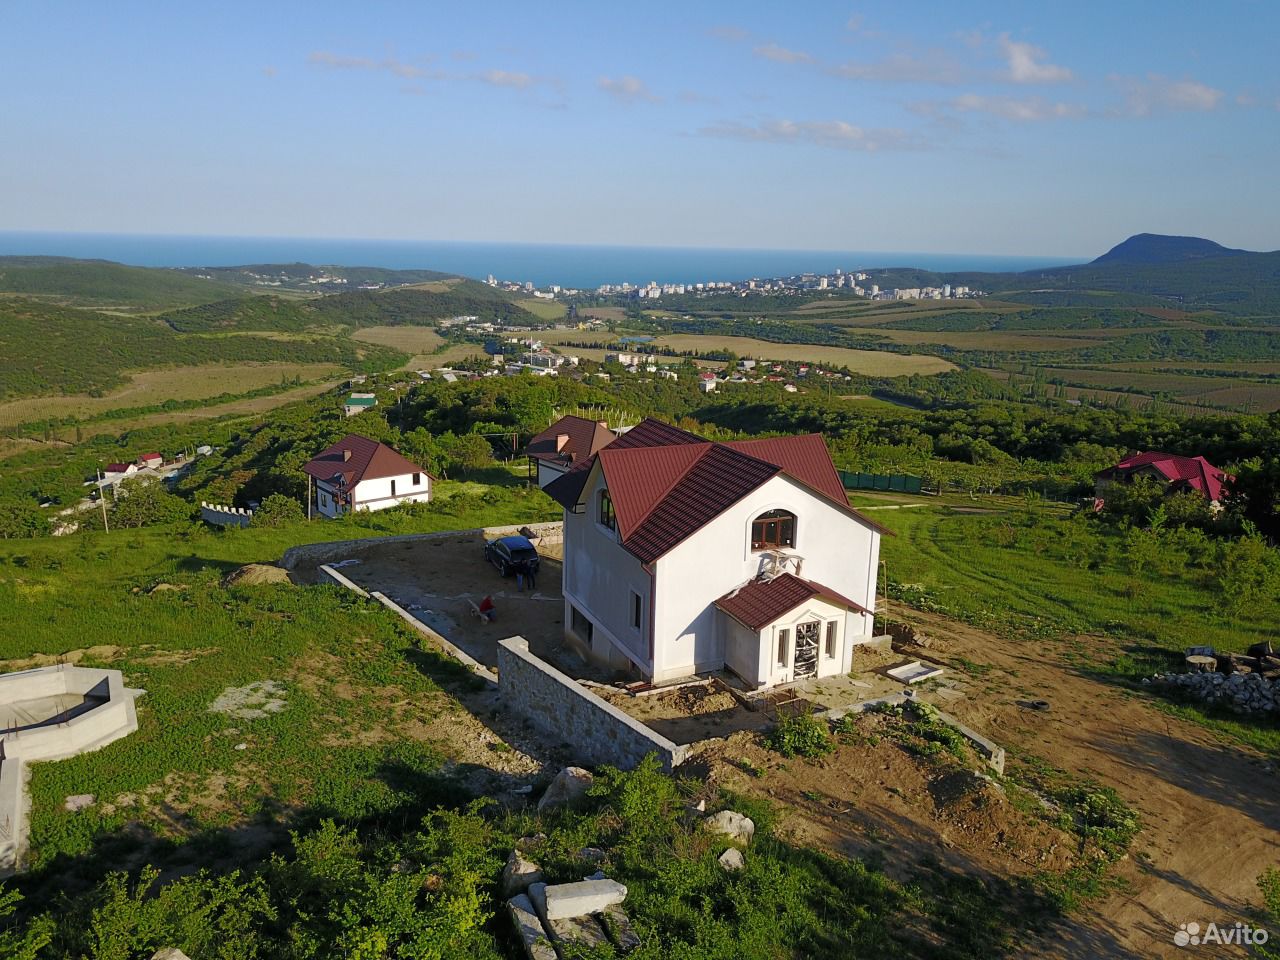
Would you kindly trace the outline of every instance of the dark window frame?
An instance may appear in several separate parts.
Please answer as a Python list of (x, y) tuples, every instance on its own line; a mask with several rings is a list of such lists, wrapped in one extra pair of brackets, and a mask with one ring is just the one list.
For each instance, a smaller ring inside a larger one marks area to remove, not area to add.
[(753, 551), (787, 548), (795, 549), (796, 543), (796, 527), (797, 519), (795, 514), (787, 510), (775, 509), (761, 514), (752, 521), (751, 532), (751, 545)]
[(617, 520), (611, 497), (607, 489), (602, 489), (599, 494), (597, 522), (608, 529), (617, 532)]

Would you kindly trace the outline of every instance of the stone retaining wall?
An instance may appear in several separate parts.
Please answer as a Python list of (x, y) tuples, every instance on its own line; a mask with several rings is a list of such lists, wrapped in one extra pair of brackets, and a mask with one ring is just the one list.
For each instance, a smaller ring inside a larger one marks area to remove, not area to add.
[(528, 641), (518, 636), (499, 641), (498, 666), (499, 687), (504, 708), (519, 716), (525, 717), (544, 734), (568, 744), (580, 761), (589, 765), (608, 764), (623, 768), (635, 767), (647, 754), (656, 753), (664, 767), (669, 770), (683, 762), (692, 752), (688, 745), (679, 745), (660, 735), (605, 701), (529, 651)]

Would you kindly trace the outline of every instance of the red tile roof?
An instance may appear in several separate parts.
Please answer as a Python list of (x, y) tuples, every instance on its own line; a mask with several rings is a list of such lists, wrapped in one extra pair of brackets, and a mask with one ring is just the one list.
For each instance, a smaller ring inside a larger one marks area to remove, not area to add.
[(824, 439), (819, 433), (806, 435), (736, 441), (729, 441), (724, 444), (741, 452), (777, 465), (789, 475), (838, 503), (848, 504), (843, 485), (835, 468)]
[(822, 437), (813, 435), (715, 443), (656, 420), (646, 419), (589, 459), (546, 486), (546, 492), (569, 510), (576, 508), (595, 462), (600, 464), (613, 503), (623, 545), (645, 564), (657, 559), (770, 478), (782, 472), (883, 533), (884, 528), (851, 509)]
[(1124, 477), (1144, 467), (1152, 467), (1174, 486), (1184, 486), (1199, 492), (1211, 501), (1221, 500), (1224, 484), (1232, 477), (1211, 464), (1203, 457), (1188, 457), (1155, 451), (1137, 453), (1126, 458), (1113, 467), (1101, 472), (1100, 476), (1117, 478)]
[(823, 585), (785, 573), (772, 579), (756, 579), (716, 600), (716, 606), (753, 631), (758, 631), (814, 597), (819, 597), (835, 605), (869, 614), (866, 608)]
[(623, 545), (643, 563), (651, 563), (686, 539), (739, 500), (779, 472), (778, 466), (745, 455), (720, 444), (708, 444), (704, 451), (680, 480), (652, 509), (630, 536), (624, 536)]
[(316, 479), (325, 482), (333, 482), (340, 478), (343, 485), (352, 487), (362, 481), (418, 473), (428, 473), (422, 467), (411, 462), (388, 446), (356, 434), (349, 434), (323, 451), (303, 466), (303, 470)]
[[(571, 463), (585, 459), (615, 440), (618, 436), (601, 423), (568, 414), (531, 439), (525, 450), (526, 455), (538, 459), (556, 462)], [(561, 447), (558, 438), (563, 435), (568, 438)]]

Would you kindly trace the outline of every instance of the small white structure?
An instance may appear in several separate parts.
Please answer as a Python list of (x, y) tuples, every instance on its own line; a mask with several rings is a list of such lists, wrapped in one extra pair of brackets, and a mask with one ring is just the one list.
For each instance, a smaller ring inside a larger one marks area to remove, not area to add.
[(0, 675), (0, 792), (0, 876), (11, 875), (20, 864), (27, 845), (27, 815), (29, 803), (25, 793), (26, 763), (57, 760), (102, 748), (138, 729), (135, 698), (146, 691), (125, 687), (120, 670), (90, 669), (65, 664)]
[(426, 502), (430, 500), (432, 477), (424, 468), (409, 461), (389, 446), (355, 434), (349, 434), (313, 458), (302, 469), (315, 480), (314, 506), (317, 512), (328, 517), (336, 517), (351, 510), (381, 510), (407, 502)]
[(547, 486), (545, 491), (565, 507), (563, 577), (566, 637), (578, 650), (611, 667), (661, 682), (727, 667), (754, 688), (849, 672), (854, 646), (872, 639), (880, 537), (884, 529), (850, 507), (821, 435), (713, 443), (655, 420), (645, 420)]
[(376, 395), (372, 393), (352, 393), (343, 404), (344, 416), (351, 417), (377, 406)]

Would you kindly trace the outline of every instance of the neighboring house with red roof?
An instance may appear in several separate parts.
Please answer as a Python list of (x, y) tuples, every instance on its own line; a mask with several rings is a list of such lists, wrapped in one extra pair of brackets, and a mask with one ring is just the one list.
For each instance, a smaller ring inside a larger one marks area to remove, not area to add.
[(163, 456), (157, 452), (149, 452), (141, 455), (137, 461), (140, 467), (147, 468), (158, 468), (163, 466)]
[(566, 635), (572, 644), (599, 662), (660, 682), (727, 667), (753, 688), (849, 672), (854, 646), (872, 637), (881, 527), (851, 508), (822, 436), (812, 435), (714, 443), (656, 420), (645, 420), (549, 484), (545, 490), (565, 508), (563, 577)]
[(536, 465), (538, 486), (542, 488), (616, 439), (618, 435), (611, 430), (604, 421), (596, 421), (568, 414), (558, 420), (545, 430), (533, 437), (524, 452)]
[(1140, 477), (1152, 478), (1166, 486), (1168, 492), (1194, 492), (1200, 494), (1215, 508), (1220, 506), (1226, 483), (1234, 478), (1208, 462), (1204, 457), (1188, 457), (1153, 451), (1131, 454), (1114, 466), (1095, 474), (1095, 492), (1100, 500), (1104, 499), (1107, 488), (1116, 483), (1126, 483)]
[(389, 446), (355, 434), (349, 434), (323, 451), (304, 465), (303, 469), (314, 481), (314, 503), (316, 511), (324, 516), (335, 517), (351, 510), (381, 510), (407, 502), (426, 502), (430, 499), (432, 478), (424, 468), (409, 461)]

